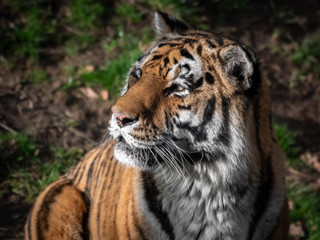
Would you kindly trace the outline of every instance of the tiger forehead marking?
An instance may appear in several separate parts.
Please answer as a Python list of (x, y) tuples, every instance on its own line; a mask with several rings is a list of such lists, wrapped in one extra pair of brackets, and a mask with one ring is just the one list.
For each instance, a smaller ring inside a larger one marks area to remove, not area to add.
[[(158, 44), (138, 61), (138, 65), (146, 70), (149, 68), (153, 69), (154, 73), (158, 72), (158, 75), (164, 80), (174, 79), (181, 71), (181, 75), (188, 73), (191, 69), (191, 76), (186, 76), (185, 79), (190, 83), (193, 79), (194, 85), (188, 84), (193, 89), (202, 86), (204, 79), (207, 84), (213, 84), (216, 78), (220, 78), (219, 74), (221, 62), (221, 58), (218, 54), (221, 48), (236, 44), (231, 40), (220, 37), (214, 35), (204, 34), (200, 32), (192, 32), (183, 37), (161, 40), (164, 41)], [(228, 91), (231, 86), (227, 86), (224, 90)], [(217, 84), (224, 84), (220, 80)], [(177, 87), (175, 84), (172, 88)]]

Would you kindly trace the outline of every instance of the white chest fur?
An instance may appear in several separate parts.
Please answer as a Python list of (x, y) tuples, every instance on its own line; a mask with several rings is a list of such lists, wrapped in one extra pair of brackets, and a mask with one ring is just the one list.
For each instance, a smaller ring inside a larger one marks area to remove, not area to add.
[[(155, 181), (160, 194), (156, 197), (161, 205), (162, 210), (168, 214), (168, 218), (173, 228), (174, 239), (227, 239), (246, 239), (252, 214), (251, 209), (253, 209), (253, 202), (256, 192), (254, 189), (248, 189), (248, 180), (245, 176), (241, 181), (231, 178), (227, 181), (223, 178), (219, 177), (218, 173), (216, 177), (208, 177), (199, 172), (194, 171), (184, 176), (172, 174), (163, 169), (155, 176)], [(155, 231), (153, 235), (157, 235), (153, 239), (167, 239), (168, 235), (162, 232), (160, 221), (148, 208), (148, 204), (140, 194), (139, 201), (147, 221)], [(163, 178), (164, 174), (169, 178)]]
[(168, 213), (171, 222), (174, 230), (175, 239), (245, 239), (248, 231), (251, 214), (248, 209), (252, 209), (250, 201), (254, 193), (242, 187), (244, 183), (238, 184), (233, 183), (209, 182), (203, 179), (199, 176), (188, 176), (183, 179), (172, 181), (172, 184), (164, 184), (159, 186), (161, 192), (166, 192), (161, 198), (163, 210)]

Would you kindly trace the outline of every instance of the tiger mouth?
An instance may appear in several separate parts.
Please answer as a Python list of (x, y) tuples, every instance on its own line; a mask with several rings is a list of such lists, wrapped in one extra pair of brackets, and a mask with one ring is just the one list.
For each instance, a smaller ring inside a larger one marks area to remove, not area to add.
[(117, 143), (121, 143), (129, 145), (131, 148), (138, 149), (147, 149), (145, 150), (151, 149), (155, 147), (158, 147), (164, 144), (163, 143), (162, 141), (140, 141), (136, 139), (132, 139), (130, 142), (132, 143), (129, 143), (123, 135), (119, 135), (115, 140)]
[(154, 149), (151, 145), (149, 148), (141, 148), (132, 146), (129, 144), (127, 142), (123, 136), (119, 136), (117, 140), (116, 148), (117, 148), (129, 155), (140, 162), (141, 164), (146, 165), (149, 167), (154, 167), (160, 163), (161, 159), (159, 155)]

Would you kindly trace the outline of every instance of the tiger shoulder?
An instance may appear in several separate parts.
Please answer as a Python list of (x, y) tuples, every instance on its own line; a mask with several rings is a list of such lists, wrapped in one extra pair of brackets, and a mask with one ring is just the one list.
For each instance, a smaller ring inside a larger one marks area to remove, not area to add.
[(34, 204), (25, 226), (25, 239), (111, 239), (149, 239), (190, 240), (194, 239), (279, 240), (288, 239), (289, 214), (285, 190), (284, 161), (271, 121), (270, 99), (266, 80), (261, 77), (258, 60), (253, 52), (243, 44), (217, 34), (194, 29), (170, 15), (157, 11), (154, 17), (154, 27), (158, 37), (148, 49), (130, 68), (121, 95), (114, 104), (108, 130), (110, 137), (91, 151), (67, 174), (45, 188)]

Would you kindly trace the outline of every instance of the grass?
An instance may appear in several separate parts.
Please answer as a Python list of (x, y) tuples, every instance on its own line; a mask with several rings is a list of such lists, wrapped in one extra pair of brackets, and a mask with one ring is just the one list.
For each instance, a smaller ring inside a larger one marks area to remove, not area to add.
[(102, 5), (99, 1), (89, 0), (71, 0), (69, 5), (70, 13), (67, 19), (67, 22), (80, 31), (85, 31), (89, 29), (91, 30), (97, 28), (95, 27), (101, 26), (101, 17), (104, 13), (104, 9)]
[(299, 71), (295, 73), (295, 80), (298, 81), (303, 81), (307, 78), (309, 74), (314, 76), (314, 78), (319, 80), (320, 76), (320, 43), (319, 45), (320, 39), (320, 31), (319, 31), (312, 37), (308, 37), (304, 39), (301, 43), (300, 45), (296, 44), (295, 50), (292, 55), (292, 61), (299, 67)]
[(293, 131), (289, 129), (287, 125), (283, 124), (274, 124), (274, 126), (278, 139), (280, 145), (282, 149), (285, 153), (288, 161), (290, 165), (291, 166), (297, 169), (301, 169), (306, 168), (308, 167), (306, 163), (302, 161), (299, 157), (299, 153), (301, 152), (301, 148), (295, 143), (296, 132)]
[(140, 51), (137, 49), (129, 54), (121, 54), (116, 58), (111, 61), (107, 62), (103, 68), (96, 70), (92, 72), (85, 72), (79, 76), (79, 80), (86, 83), (90, 85), (99, 85), (104, 88), (107, 89), (114, 94), (117, 94), (119, 91), (119, 86), (121, 86), (125, 78), (125, 76), (129, 69), (131, 65), (140, 55)]
[(102, 26), (103, 24), (104, 7), (99, 1), (89, 0), (71, 0), (69, 6), (70, 13), (67, 17), (65, 21), (65, 26), (68, 31), (69, 35), (69, 39), (66, 43), (65, 51), (67, 55), (74, 56), (80, 51), (86, 48), (89, 44), (95, 42), (96, 38), (95, 30)]
[(301, 222), (305, 226), (307, 230), (306, 239), (312, 240), (316, 240), (320, 239), (320, 198), (311, 188), (304, 185), (291, 182), (287, 183), (287, 191), (288, 197), (293, 203), (293, 207), (290, 212), (291, 222)]
[(133, 23), (141, 22), (143, 15), (133, 4), (124, 3), (119, 5), (116, 8), (116, 13), (126, 19), (127, 19)]
[(63, 44), (67, 42), (75, 49), (74, 45), (78, 45), (81, 50), (95, 40), (96, 33), (95, 31), (103, 26), (104, 8), (100, 1), (88, 0), (72, 0), (68, 2), (54, 1), (40, 1), (39, 4), (34, 4), (30, 1), (20, 0), (14, 0), (12, 1), (4, 1), (2, 6), (6, 13), (2, 19), (2, 23), (0, 27), (0, 32), (1, 36), (0, 43), (0, 54), (15, 61), (25, 60), (26, 59), (32, 63), (40, 62), (41, 56), (46, 54), (44, 50), (47, 46), (55, 46)]
[[(24, 10), (24, 14), (21, 16), (23, 20), (21, 24), (17, 24), (13, 29), (11, 38), (14, 40), (13, 45), (14, 45), (13, 49), (16, 56), (20, 57), (25, 57), (29, 58), (33, 62), (38, 61), (41, 50), (41, 45), (47, 40), (48, 32), (54, 30), (55, 26), (54, 22), (51, 24), (44, 20), (44, 13), (41, 9), (36, 6), (34, 6), (27, 10)], [(22, 9), (18, 10), (22, 12)]]
[[(312, 240), (316, 240), (320, 239), (320, 197), (308, 186), (303, 183), (299, 183), (291, 181), (287, 181), (287, 192), (289, 201), (293, 202), (293, 207), (290, 211), (291, 223), (301, 222), (306, 230), (306, 239)], [(308, 168), (307, 164), (299, 158), (300, 148), (296, 146), (295, 139), (296, 134), (285, 125), (281, 124), (274, 124), (275, 131), (278, 137), (279, 143), (282, 149), (286, 154), (289, 165), (299, 170), (303, 169)]]
[(94, 86), (98, 86), (108, 90), (114, 95), (117, 95), (129, 69), (142, 53), (144, 49), (144, 43), (151, 40), (151, 32), (143, 29), (139, 32), (140, 38), (130, 33), (126, 33), (124, 30), (120, 29), (117, 34), (117, 36), (112, 39), (106, 39), (101, 44), (106, 53), (110, 58), (99, 68), (89, 72), (82, 67), (78, 69), (68, 67), (65, 69), (69, 77), (67, 83), (63, 87), (66, 91), (83, 85)]
[(176, 17), (180, 17), (181, 18), (185, 16), (187, 16), (193, 13), (195, 11), (190, 7), (193, 1), (187, 0), (176, 0), (178, 1), (172, 0), (144, 0), (144, 2), (152, 8), (171, 13), (173, 14), (174, 13)]
[(46, 71), (43, 68), (39, 67), (32, 67), (26, 74), (26, 80), (30, 81), (31, 82), (39, 84), (44, 82), (48, 79), (48, 75)]
[(289, 24), (295, 23), (294, 18), (295, 13), (293, 8), (289, 5), (278, 4), (277, 1), (273, 0), (268, 0), (268, 4), (271, 10), (272, 14), (272, 20), (274, 21), (278, 20), (284, 23)]
[(23, 133), (10, 133), (8, 134), (0, 133), (1, 173), (0, 183), (1, 187), (0, 198), (12, 193), (13, 193), (19, 196), (27, 202), (33, 202), (38, 194), (46, 186), (57, 179), (62, 174), (68, 171), (69, 168), (78, 160), (82, 157), (83, 151), (77, 148), (71, 148), (67, 150), (60, 147), (52, 147), (46, 149), (39, 145), (30, 137)]

